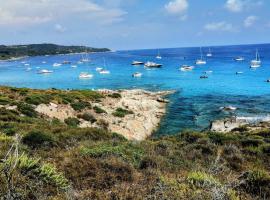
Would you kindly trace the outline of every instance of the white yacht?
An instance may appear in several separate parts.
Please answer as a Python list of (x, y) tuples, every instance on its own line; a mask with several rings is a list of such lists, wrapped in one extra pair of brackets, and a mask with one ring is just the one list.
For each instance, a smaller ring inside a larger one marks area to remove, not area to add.
[(139, 72), (135, 72), (137, 73), (132, 74), (132, 77), (141, 77), (142, 75), (143, 74)]
[(194, 66), (184, 65), (183, 64), (180, 68), (181, 71), (192, 71), (194, 68)]
[(47, 62), (46, 61), (42, 61), (42, 64), (46, 64)]
[(132, 65), (143, 65), (144, 63), (145, 62), (138, 61), (134, 61), (133, 60)]
[(53, 71), (45, 69), (38, 71), (38, 74), (48, 74), (53, 73)]
[(63, 64), (58, 63), (54, 63), (53, 66), (54, 67), (59, 67)]
[(101, 74), (110, 74), (110, 71), (103, 69), (98, 72)]
[(260, 57), (258, 51), (258, 49), (256, 49), (256, 59), (255, 60), (251, 60), (250, 65), (251, 68), (257, 68), (261, 66), (261, 62)]
[(71, 68), (77, 68), (77, 65), (71, 65)]
[(98, 72), (102, 71), (104, 69), (100, 67), (97, 67), (96, 70)]
[(31, 71), (32, 69), (33, 68), (29, 67), (25, 70), (27, 71)]
[(246, 59), (243, 57), (239, 56), (233, 59), (236, 61), (244, 61)]
[(149, 62), (146, 62), (144, 66), (148, 68), (158, 68), (162, 67), (162, 64), (160, 64), (148, 61)]
[(203, 59), (202, 48), (200, 48), (200, 55), (201, 55), (200, 59), (197, 59), (196, 61), (196, 65), (205, 65), (206, 63), (207, 62)]
[(209, 47), (209, 51), (206, 56), (208, 57), (212, 57), (212, 53), (210, 48)]
[(79, 76), (80, 79), (88, 79), (93, 77), (93, 75), (86, 72), (81, 72)]

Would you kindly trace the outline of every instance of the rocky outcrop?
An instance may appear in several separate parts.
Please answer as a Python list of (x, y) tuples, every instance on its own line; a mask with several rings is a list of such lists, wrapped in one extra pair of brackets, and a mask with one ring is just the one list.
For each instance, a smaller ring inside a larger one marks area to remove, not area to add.
[(211, 127), (211, 131), (216, 132), (229, 132), (236, 128), (238, 128), (242, 126), (247, 125), (248, 123), (247, 121), (235, 118), (227, 118), (229, 119), (217, 120), (213, 122), (212, 121)]
[[(136, 89), (138, 90), (121, 90), (117, 91), (109, 90), (101, 90), (97, 91), (107, 96), (100, 101), (95, 103), (91, 102), (92, 107), (96, 106), (106, 111), (106, 113), (97, 114), (93, 109), (87, 109), (82, 112), (88, 112), (98, 120), (94, 124), (81, 119), (80, 128), (92, 127), (100, 127), (99, 122), (101, 121), (106, 123), (110, 131), (118, 133), (130, 140), (141, 140), (145, 139), (150, 136), (153, 132), (158, 126), (162, 117), (163, 117), (166, 112), (166, 104), (169, 102), (163, 97), (174, 92), (169, 91), (159, 92), (152, 92)], [(63, 105), (52, 103), (48, 105), (42, 104), (37, 106), (35, 110), (39, 113), (49, 117), (50, 118), (56, 118), (62, 121), (70, 117), (78, 117), (79, 112), (74, 111), (72, 107), (68, 105)], [(117, 108), (121, 108), (134, 112), (123, 117), (124, 118), (117, 117), (113, 114)], [(109, 96), (112, 94), (116, 92), (119, 93), (121, 97), (119, 98), (113, 98)]]

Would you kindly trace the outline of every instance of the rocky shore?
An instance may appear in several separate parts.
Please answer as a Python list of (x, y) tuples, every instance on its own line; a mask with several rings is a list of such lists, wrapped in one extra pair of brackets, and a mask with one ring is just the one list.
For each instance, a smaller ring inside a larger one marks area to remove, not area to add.
[(263, 129), (268, 128), (270, 128), (270, 122), (268, 118), (264, 119), (252, 120), (248, 118), (234, 117), (230, 118), (228, 118), (220, 120), (213, 121), (211, 124), (210, 130), (214, 132), (221, 132), (225, 133), (240, 129), (245, 129), (245, 131), (251, 131)]
[[(88, 127), (97, 127), (106, 126), (108, 130), (122, 135), (129, 140), (143, 140), (150, 136), (158, 126), (162, 117), (163, 117), (166, 111), (166, 104), (169, 102), (163, 97), (172, 93), (172, 91), (154, 92), (144, 91), (146, 90), (135, 89), (137, 90), (121, 90), (117, 91), (109, 90), (98, 90), (99, 93), (105, 96), (99, 102), (91, 103), (92, 107), (100, 109), (100, 112), (96, 113), (94, 109), (83, 110), (92, 115), (96, 121), (94, 123), (81, 119), (79, 125), (81, 128)], [(74, 110), (70, 105), (51, 103), (49, 104), (40, 104), (34, 109), (39, 113), (51, 118), (56, 118), (62, 121), (69, 118), (76, 118), (80, 112)], [(115, 116), (115, 111), (120, 108), (130, 111), (130, 113), (122, 117)], [(119, 94), (119, 98), (111, 98), (110, 96), (116, 93)]]

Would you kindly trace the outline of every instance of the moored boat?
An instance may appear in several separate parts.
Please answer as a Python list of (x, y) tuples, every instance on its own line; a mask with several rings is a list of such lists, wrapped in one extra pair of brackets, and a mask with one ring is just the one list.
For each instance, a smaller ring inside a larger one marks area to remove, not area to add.
[(142, 73), (138, 72), (134, 72), (136, 73), (132, 74), (132, 77), (141, 77), (142, 75)]
[(162, 64), (160, 64), (153, 62), (148, 62), (150, 61), (146, 62), (144, 66), (148, 68), (161, 68), (162, 66)]
[(133, 60), (132, 65), (143, 65), (144, 63), (145, 62), (138, 61), (134, 61)]
[(86, 72), (81, 72), (79, 76), (80, 79), (88, 79), (93, 77), (93, 75)]
[(251, 68), (257, 68), (261, 66), (261, 62), (260, 57), (258, 51), (258, 49), (256, 49), (256, 58), (253, 60), (251, 60), (250, 65)]
[(201, 54), (200, 59), (197, 59), (195, 63), (197, 64), (195, 65), (205, 65), (206, 63), (206, 62), (203, 58), (202, 48), (200, 48), (200, 56)]
[(184, 65), (183, 64), (180, 68), (181, 71), (192, 71), (194, 68), (194, 66)]
[(44, 70), (40, 70), (39, 69), (38, 74), (49, 74), (54, 72), (52, 70), (42, 69)]

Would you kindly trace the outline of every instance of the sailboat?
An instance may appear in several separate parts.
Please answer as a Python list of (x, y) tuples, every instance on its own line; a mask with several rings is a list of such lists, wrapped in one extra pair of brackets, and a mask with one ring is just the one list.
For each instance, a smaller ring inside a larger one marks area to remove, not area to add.
[(206, 56), (208, 57), (212, 57), (211, 49), (209, 47), (209, 51)]
[(80, 61), (83, 62), (90, 62), (90, 58), (89, 60), (88, 56), (87, 52), (88, 54), (87, 49), (85, 49), (85, 53), (82, 54), (82, 57)]
[(110, 71), (105, 69), (106, 63), (105, 64), (105, 59), (103, 58), (104, 65), (103, 66), (105, 67), (97, 71), (101, 74), (110, 74)]
[(196, 61), (196, 65), (205, 65), (206, 63), (205, 59), (204, 61), (203, 58), (202, 49), (200, 46), (200, 52), (201, 56), (199, 60), (198, 58)]
[(158, 56), (157, 54), (156, 59), (162, 59), (161, 54), (160, 56), (160, 51), (158, 49)]
[(256, 49), (256, 59), (255, 60), (251, 60), (250, 65), (251, 68), (257, 68), (261, 66), (261, 62), (260, 57), (258, 51), (258, 49)]

